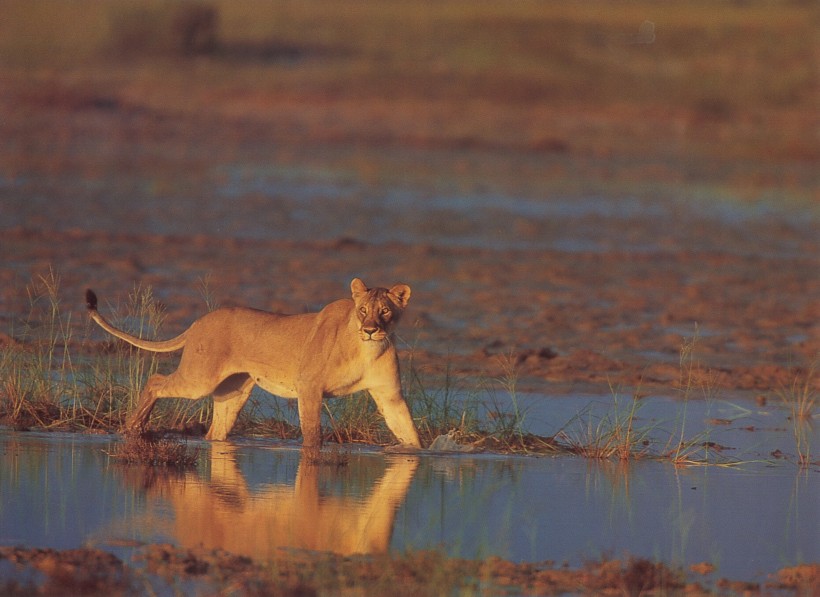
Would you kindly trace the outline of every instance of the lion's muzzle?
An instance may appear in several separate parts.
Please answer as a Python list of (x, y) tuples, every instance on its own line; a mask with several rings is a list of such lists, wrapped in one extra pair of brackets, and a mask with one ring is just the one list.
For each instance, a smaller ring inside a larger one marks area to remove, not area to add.
[(362, 326), (359, 331), (360, 332), (360, 336), (363, 341), (383, 341), (386, 336), (385, 331), (381, 328), (374, 326)]

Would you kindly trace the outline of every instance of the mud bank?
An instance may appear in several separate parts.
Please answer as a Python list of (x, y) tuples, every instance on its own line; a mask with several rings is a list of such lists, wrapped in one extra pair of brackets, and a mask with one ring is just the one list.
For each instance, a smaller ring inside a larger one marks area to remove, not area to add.
[(765, 584), (719, 579), (712, 588), (704, 587), (701, 577), (713, 568), (707, 562), (685, 572), (646, 560), (589, 562), (582, 570), (551, 564), (515, 564), (495, 557), (482, 562), (440, 557), (436, 552), (418, 552), (396, 557), (345, 557), (317, 553), (282, 554), (281, 559), (267, 565), (220, 550), (186, 549), (164, 544), (143, 547), (131, 562), (124, 562), (104, 550), (89, 548), (64, 550), (0, 547), (0, 564), (34, 573), (30, 580), (5, 580), (3, 588), (4, 595), (138, 595), (150, 591), (182, 591), (193, 594), (278, 595), (354, 595), (388, 590), (397, 595), (433, 595), (462, 590), (475, 595), (519, 594), (536, 595), (558, 595), (572, 593), (667, 595), (671, 594), (706, 595), (729, 592), (748, 594), (814, 594), (820, 587), (820, 566), (806, 565), (781, 569)]

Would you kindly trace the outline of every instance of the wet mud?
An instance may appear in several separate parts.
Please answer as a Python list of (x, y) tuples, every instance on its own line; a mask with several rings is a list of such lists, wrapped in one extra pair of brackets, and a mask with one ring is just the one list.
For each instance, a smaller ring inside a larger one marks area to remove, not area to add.
[[(517, 564), (496, 558), (480, 561), (445, 558), (434, 552), (409, 553), (398, 557), (365, 558), (311, 553), (283, 554), (281, 559), (264, 565), (219, 549), (181, 548), (166, 544), (155, 544), (143, 548), (129, 563), (103, 550), (88, 548), (66, 550), (0, 547), (0, 562), (39, 573), (36, 581), (11, 580), (2, 585), (3, 595), (140, 595), (149, 591), (182, 591), (187, 593), (297, 596), (388, 591), (396, 595), (434, 595), (450, 591), (468, 591), (472, 594), (489, 595), (507, 594), (558, 595), (577, 593), (663, 595), (714, 595), (699, 580), (708, 563), (683, 571), (644, 559), (592, 562), (579, 569), (547, 563), (537, 564)], [(820, 566), (815, 564), (782, 568), (763, 583), (718, 579), (715, 590), (740, 594), (815, 594), (820, 587)]]

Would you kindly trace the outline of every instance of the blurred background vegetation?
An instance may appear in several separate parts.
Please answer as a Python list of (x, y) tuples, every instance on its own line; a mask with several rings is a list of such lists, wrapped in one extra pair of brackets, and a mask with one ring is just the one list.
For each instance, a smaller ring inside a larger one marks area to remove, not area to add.
[[(818, 77), (820, 13), (817, 2), (765, 0), (613, 3), (600, 0), (563, 2), (455, 0), (430, 1), (168, 0), (4, 0), (0, 25), (0, 54), (5, 116), (52, 108), (146, 109), (180, 118), (187, 115), (250, 123), (282, 144), (345, 143), (374, 148), (402, 146), (485, 151), (513, 151), (557, 157), (549, 176), (584, 176), (598, 179), (723, 185), (749, 195), (777, 192), (816, 200), (818, 145)], [(594, 165), (566, 170), (568, 162), (585, 163)]]

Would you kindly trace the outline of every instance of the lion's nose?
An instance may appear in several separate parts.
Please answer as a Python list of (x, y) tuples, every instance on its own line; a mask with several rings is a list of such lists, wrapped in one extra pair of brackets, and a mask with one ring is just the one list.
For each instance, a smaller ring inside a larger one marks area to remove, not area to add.
[(367, 336), (371, 336), (374, 334), (378, 331), (378, 327), (363, 327), (362, 330)]

